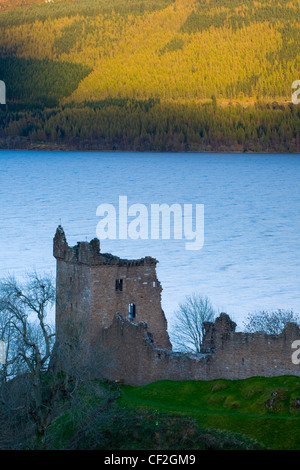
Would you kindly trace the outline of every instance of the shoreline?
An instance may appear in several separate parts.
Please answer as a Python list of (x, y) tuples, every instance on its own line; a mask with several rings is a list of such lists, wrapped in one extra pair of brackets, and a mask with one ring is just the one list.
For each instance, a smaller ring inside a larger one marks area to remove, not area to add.
[(254, 143), (249, 143), (247, 147), (238, 145), (224, 145), (216, 146), (204, 145), (202, 146), (190, 144), (187, 148), (180, 148), (176, 149), (171, 147), (166, 149), (158, 148), (154, 148), (150, 145), (145, 147), (143, 146), (133, 146), (124, 144), (120, 145), (116, 143), (101, 143), (82, 141), (75, 144), (58, 142), (28, 142), (28, 140), (18, 136), (13, 138), (5, 139), (0, 139), (0, 151), (20, 150), (35, 151), (52, 151), (95, 152), (99, 151), (114, 152), (165, 153), (224, 153), (247, 154), (282, 154), (299, 155), (300, 151), (291, 152), (287, 149), (278, 148), (274, 148), (254, 150)]

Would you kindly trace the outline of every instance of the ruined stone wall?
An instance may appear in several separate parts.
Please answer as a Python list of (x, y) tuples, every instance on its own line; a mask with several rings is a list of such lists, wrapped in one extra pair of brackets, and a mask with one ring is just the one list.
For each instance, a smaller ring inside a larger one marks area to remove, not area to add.
[(86, 343), (86, 345), (90, 344), (92, 329), (89, 312), (90, 312), (91, 297), (90, 290), (90, 271), (86, 265), (68, 263), (61, 259), (57, 264), (56, 285), (57, 292), (56, 299), (56, 336), (58, 341), (63, 341), (75, 342)]
[(115, 317), (111, 326), (102, 330), (99, 340), (99, 357), (105, 353), (105, 363), (97, 373), (111, 380), (123, 379), (125, 383), (132, 385), (142, 385), (160, 380), (210, 380), (222, 378), (227, 379), (242, 379), (254, 376), (264, 376), (295, 375), (300, 376), (300, 366), (292, 363), (291, 356), (293, 351), (290, 344), (296, 339), (300, 339), (300, 330), (298, 326), (290, 323), (280, 335), (267, 335), (263, 333), (241, 333), (233, 331), (228, 331), (228, 323), (232, 321), (226, 315), (228, 322), (221, 318), (225, 331), (221, 329), (217, 332), (218, 338), (218, 345), (213, 352), (197, 355), (180, 353), (156, 348), (152, 343), (145, 323), (134, 325), (119, 316)]
[[(92, 320), (94, 324), (101, 322), (101, 326), (109, 326), (112, 322), (113, 318), (116, 313), (120, 313), (124, 318), (128, 318), (129, 304), (135, 304), (135, 316), (131, 321), (136, 322), (146, 321), (153, 336), (153, 340), (156, 346), (162, 348), (171, 348), (167, 333), (167, 324), (164, 313), (161, 308), (161, 286), (156, 275), (156, 265), (152, 263), (137, 264), (131, 263), (123, 265), (116, 264), (104, 266), (101, 270), (98, 266), (91, 268), (91, 310)], [(116, 290), (115, 285), (117, 279), (122, 281), (122, 291)]]
[[(141, 385), (160, 380), (209, 380), (221, 378), (230, 379), (242, 379), (253, 376), (300, 375), (300, 366), (292, 363), (292, 341), (300, 339), (300, 328), (294, 324), (288, 324), (280, 335), (268, 335), (264, 333), (241, 333), (235, 331), (236, 325), (224, 312), (213, 322), (205, 322), (205, 333), (201, 354), (196, 355), (173, 352), (167, 331), (167, 322), (161, 307), (161, 286), (156, 275), (156, 260), (150, 257), (137, 260), (124, 260), (110, 254), (100, 253), (100, 241), (95, 239), (90, 242), (79, 242), (75, 247), (69, 247), (62, 227), (58, 227), (54, 239), (53, 253), (57, 261), (56, 342), (53, 362), (57, 367), (91, 377), (105, 377), (110, 380), (123, 379), (126, 384)], [(128, 306), (133, 302), (136, 307), (135, 317), (128, 321)], [(122, 280), (122, 289), (116, 289), (116, 280)]]
[[(128, 317), (129, 304), (135, 304), (135, 316), (130, 320), (134, 322), (147, 321), (152, 334), (155, 345), (162, 348), (171, 349), (171, 345), (167, 331), (167, 322), (161, 307), (161, 293), (162, 289), (156, 275), (156, 266), (157, 262), (154, 258), (148, 257), (137, 260), (127, 260), (105, 253), (100, 253), (100, 243), (98, 239), (94, 239), (90, 242), (78, 242), (76, 246), (69, 247), (63, 229), (59, 226), (54, 237), (53, 252), (57, 262), (56, 287), (57, 291), (56, 300), (56, 348), (60, 347), (64, 359), (68, 355), (67, 350), (69, 346), (63, 347), (63, 344), (70, 344), (77, 352), (77, 366), (86, 367), (96, 360), (95, 351), (102, 328), (110, 326), (116, 313), (120, 313), (124, 318)], [(122, 281), (122, 287), (119, 291), (116, 287), (116, 280)]]
[(148, 332), (147, 323), (133, 324), (120, 316), (116, 315), (111, 326), (102, 330), (101, 336), (99, 339), (99, 357), (104, 353), (106, 360), (100, 372), (98, 373), (111, 380), (124, 380), (124, 383), (132, 385), (142, 385), (159, 380), (186, 380), (196, 378), (198, 379), (207, 378), (200, 372), (207, 359), (193, 359), (188, 355), (179, 353), (175, 353), (169, 350), (159, 349), (155, 347)]

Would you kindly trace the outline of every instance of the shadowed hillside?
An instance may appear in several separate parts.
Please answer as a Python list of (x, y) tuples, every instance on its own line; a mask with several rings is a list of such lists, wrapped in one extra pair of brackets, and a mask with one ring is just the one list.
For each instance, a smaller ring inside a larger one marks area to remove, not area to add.
[[(291, 84), (299, 77), (300, 51), (300, 27), (296, 17), (300, 2), (296, 0), (281, 4), (272, 0), (254, 1), (218, 0), (114, 0), (108, 3), (103, 0), (58, 0), (53, 2), (19, 6), (0, 13), (0, 78), (6, 82), (8, 108), (0, 114), (0, 138), (3, 146), (9, 137), (22, 136), (24, 145), (34, 142), (58, 142), (78, 147), (153, 150), (219, 150), (226, 149), (242, 151), (299, 151), (299, 107), (291, 104)], [(31, 111), (46, 108), (55, 108), (61, 122), (72, 119), (78, 131), (64, 127), (56, 130), (46, 117), (34, 123)], [(23, 118), (32, 123), (30, 132), (25, 131), (20, 124), (16, 127), (12, 122)], [(149, 100), (154, 100), (155, 118), (142, 109)], [(217, 131), (203, 118), (207, 113), (218, 127)], [(108, 119), (117, 123), (118, 132), (114, 132), (107, 123)], [(137, 121), (134, 137), (129, 136), (132, 121)], [(93, 127), (93, 117), (102, 125), (95, 134)], [(23, 113), (16, 118), (16, 114), (6, 115), (17, 111)], [(90, 109), (95, 109), (95, 116), (90, 116)]]

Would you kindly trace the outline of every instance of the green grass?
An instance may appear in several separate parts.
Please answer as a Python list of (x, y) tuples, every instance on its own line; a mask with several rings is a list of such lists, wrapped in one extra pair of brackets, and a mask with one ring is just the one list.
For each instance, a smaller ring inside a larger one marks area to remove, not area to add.
[[(67, 411), (58, 416), (48, 429), (45, 441), (42, 448), (53, 450), (133, 450), (190, 450), (194, 449), (203, 450), (218, 450), (222, 449), (239, 450), (262, 449), (261, 445), (254, 440), (243, 436), (238, 432), (220, 430), (212, 428), (208, 429), (198, 423), (197, 419), (187, 413), (181, 413), (166, 411), (128, 404), (124, 399), (117, 399), (106, 406), (107, 398), (115, 394), (114, 386), (100, 381), (94, 381), (82, 385), (79, 392)], [(30, 448), (40, 448), (35, 442), (30, 442)], [(158, 383), (158, 388), (162, 385)]]
[[(121, 385), (119, 394), (115, 384), (96, 380), (81, 385), (69, 404), (48, 428), (43, 449), (59, 449), (148, 450), (156, 450), (229, 449), (236, 450), (247, 449), (300, 450), (300, 378), (293, 376), (283, 376), (273, 378), (255, 377), (243, 380), (185, 381), (162, 381), (139, 387)], [(31, 441), (30, 448), (39, 448), (35, 443)]]
[(122, 386), (122, 403), (130, 407), (139, 407), (150, 410), (157, 410), (161, 412), (180, 413), (195, 418), (201, 427), (239, 433), (249, 438), (254, 439), (267, 448), (284, 450), (295, 449), (300, 449), (300, 409), (296, 404), (296, 400), (300, 395), (300, 378), (292, 376), (284, 376), (272, 378), (256, 377), (244, 380), (232, 381), (228, 380), (175, 382), (167, 381), (158, 382), (141, 387)]

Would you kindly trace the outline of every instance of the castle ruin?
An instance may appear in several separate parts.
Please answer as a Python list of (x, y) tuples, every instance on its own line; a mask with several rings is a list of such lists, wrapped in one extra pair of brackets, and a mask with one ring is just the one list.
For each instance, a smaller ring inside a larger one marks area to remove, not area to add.
[(236, 325), (227, 314), (221, 313), (214, 323), (205, 322), (205, 334), (200, 354), (190, 354), (173, 351), (167, 331), (167, 322), (161, 306), (161, 285), (156, 275), (156, 259), (148, 257), (137, 260), (127, 260), (100, 251), (100, 243), (98, 239), (94, 239), (89, 242), (79, 242), (73, 248), (68, 245), (63, 228), (59, 226), (54, 237), (53, 254), (57, 261), (56, 284), (56, 331), (55, 360), (57, 367), (94, 378), (106, 378), (110, 380), (121, 380), (130, 385), (141, 385), (160, 380), (184, 380), (241, 379), (253, 376), (300, 375), (300, 366), (292, 362), (292, 342), (300, 339), (300, 327), (290, 322), (279, 335), (268, 335), (263, 332), (251, 333), (235, 332)]

